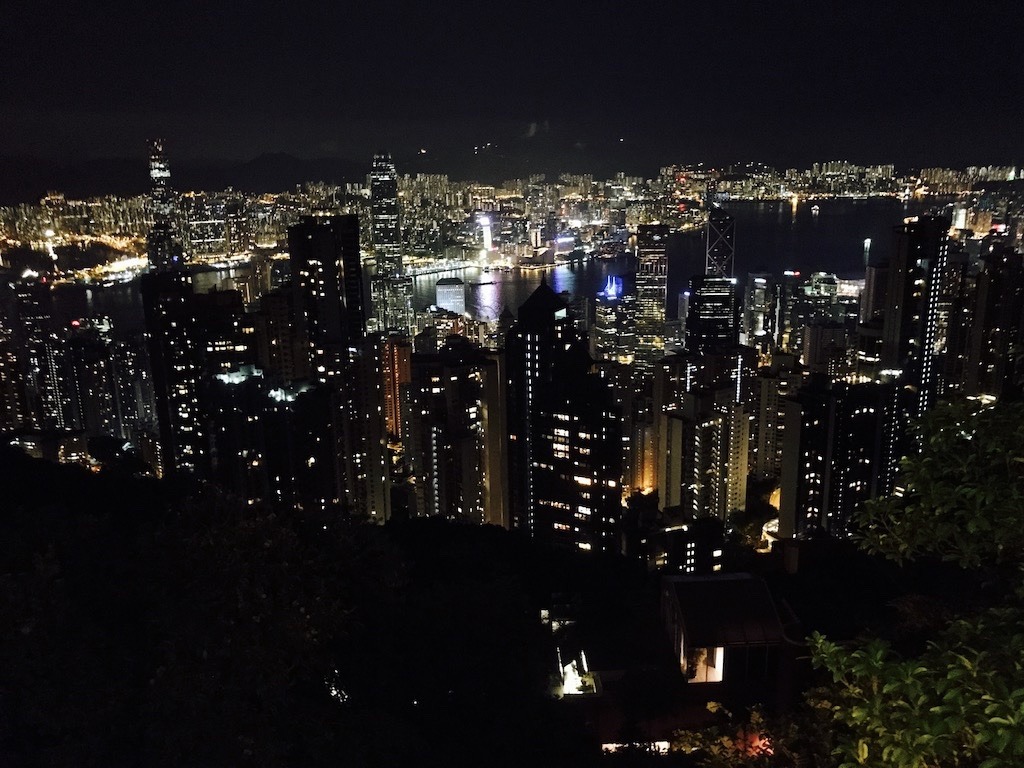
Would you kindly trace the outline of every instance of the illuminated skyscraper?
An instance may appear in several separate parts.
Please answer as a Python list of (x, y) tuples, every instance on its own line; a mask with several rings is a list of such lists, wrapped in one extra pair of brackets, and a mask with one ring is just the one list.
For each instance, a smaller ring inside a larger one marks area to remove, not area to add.
[(44, 281), (22, 280), (14, 285), (16, 332), (14, 337), (21, 352), (22, 377), (26, 407), (27, 425), (36, 430), (68, 430), (74, 427), (74, 417), (70, 394), (70, 371), (67, 365), (66, 342), (55, 326), (53, 298), (50, 285)]
[(592, 368), (585, 341), (576, 328), (565, 301), (543, 281), (520, 308), (518, 320), (509, 333), (506, 350), (508, 362), (508, 413), (510, 498), (513, 524), (538, 539), (585, 550), (618, 550), (616, 535), (621, 513), (622, 444), (622, 413), (608, 384)]
[(119, 389), (116, 375), (114, 347), (110, 339), (110, 323), (108, 319), (96, 319), (72, 320), (68, 342), (68, 354), (72, 375), (71, 392), (79, 425), (88, 436), (108, 436), (125, 438), (129, 435), (123, 428), (118, 399)]
[(747, 282), (743, 312), (742, 340), (745, 345), (756, 347), (764, 351), (774, 346), (777, 315), (777, 307), (776, 303), (777, 293), (774, 277), (769, 273), (750, 273), (747, 278)]
[(462, 337), (452, 335), (437, 353), (418, 353), (412, 356), (409, 433), (405, 435), (407, 460), (415, 482), (414, 489), (418, 514), (509, 527), (506, 403), (502, 353), (481, 349)]
[(308, 217), (288, 230), (295, 315), (308, 343), (312, 376), (323, 381), (340, 376), (353, 348), (357, 348), (365, 335), (362, 278), (359, 250), (359, 225), (357, 216)]
[(190, 275), (180, 268), (143, 275), (141, 289), (150, 362), (152, 373), (160, 442), (162, 472), (167, 476), (180, 472), (206, 476), (209, 447), (199, 403), (201, 366), (199, 333), (196, 322), (193, 285)]
[(388, 277), (402, 274), (403, 270), (401, 250), (401, 232), (399, 212), (397, 174), (395, 166), (389, 154), (379, 154), (374, 157), (370, 177), (372, 224), (371, 236), (373, 249), (376, 257), (377, 274)]
[(379, 331), (408, 333), (413, 325), (411, 280), (405, 276), (402, 257), (402, 239), (398, 195), (397, 173), (390, 155), (380, 154), (374, 157), (370, 176), (372, 245), (376, 261), (376, 274), (371, 283), (374, 313)]
[(635, 365), (642, 371), (649, 371), (664, 349), (664, 340), (666, 313), (668, 267), (666, 253), (669, 231), (668, 225), (640, 225), (637, 234), (637, 254), (636, 299), (634, 306), (636, 336), (635, 353)]
[(895, 228), (895, 246), (889, 266), (881, 344), (881, 369), (903, 378), (917, 388), (919, 395), (915, 410), (920, 415), (930, 408), (940, 390), (939, 369), (945, 350), (945, 334), (948, 324), (949, 306), (947, 285), (950, 243), (948, 235), (950, 219), (936, 216), (919, 216)]
[(159, 271), (179, 268), (183, 263), (182, 251), (176, 237), (175, 226), (175, 195), (170, 186), (170, 173), (169, 166), (165, 153), (162, 139), (154, 139), (149, 142), (149, 172), (151, 184), (150, 197), (152, 209), (152, 224), (147, 237), (147, 253), (151, 267)]
[(738, 329), (739, 311), (736, 278), (709, 274), (695, 279), (695, 284), (691, 293), (686, 330), (686, 348), (691, 351), (706, 353), (726, 349), (738, 343)]

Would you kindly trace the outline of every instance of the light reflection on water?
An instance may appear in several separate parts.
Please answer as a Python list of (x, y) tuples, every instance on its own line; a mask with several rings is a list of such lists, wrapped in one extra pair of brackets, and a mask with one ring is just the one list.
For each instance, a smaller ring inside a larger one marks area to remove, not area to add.
[[(736, 218), (736, 275), (742, 279), (748, 271), (796, 269), (808, 272), (818, 270), (836, 272), (842, 277), (863, 277), (863, 240), (872, 238), (872, 258), (882, 260), (888, 257), (892, 242), (892, 228), (907, 216), (920, 214), (945, 200), (901, 202), (891, 197), (866, 200), (819, 200), (820, 214), (812, 215), (809, 201), (803, 201), (794, 209), (789, 201), (725, 203), (725, 208)], [(624, 275), (623, 288), (628, 292), (633, 286), (633, 264), (629, 258), (599, 260), (544, 270), (482, 271), (478, 266), (461, 271), (423, 275), (413, 279), (413, 299), (416, 310), (435, 303), (435, 284), (441, 277), (458, 277), (466, 283), (466, 308), (476, 319), (495, 320), (507, 306), (514, 313), (539, 284), (543, 273), (555, 291), (594, 297), (604, 286), (609, 275)], [(112, 316), (121, 329), (141, 330), (141, 302), (138, 295), (138, 282), (92, 291), (88, 309)], [(245, 266), (219, 272), (194, 273), (193, 280), (197, 291), (244, 289), (252, 272)], [(702, 254), (688, 253), (701, 244), (695, 234), (669, 268), (669, 316), (674, 316), (673, 296), (684, 288), (692, 265), (686, 260), (696, 255), (702, 266)], [(368, 278), (364, 294), (369, 297)]]
[(583, 295), (593, 297), (604, 286), (608, 275), (621, 275), (632, 269), (628, 258), (606, 260), (596, 259), (586, 263), (555, 267), (547, 270), (514, 270), (510, 272), (495, 271), (485, 272), (476, 266), (459, 272), (438, 273), (413, 277), (413, 299), (415, 309), (421, 309), (435, 302), (435, 284), (443, 277), (458, 277), (466, 283), (466, 309), (476, 320), (496, 320), (507, 306), (516, 315), (519, 307), (540, 284), (543, 276), (555, 292), (567, 291), (572, 297)]

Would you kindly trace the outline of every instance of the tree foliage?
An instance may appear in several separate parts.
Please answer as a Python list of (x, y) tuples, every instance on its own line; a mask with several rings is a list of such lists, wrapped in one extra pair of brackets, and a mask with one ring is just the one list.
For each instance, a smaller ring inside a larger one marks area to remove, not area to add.
[(672, 746), (673, 750), (689, 753), (695, 756), (703, 768), (825, 768), (832, 765), (832, 726), (830, 714), (819, 707), (804, 703), (794, 711), (785, 714), (767, 715), (757, 706), (739, 717), (715, 702), (710, 702), (707, 709), (719, 716), (719, 723), (705, 729), (677, 731)]
[(859, 518), (859, 537), (864, 550), (901, 562), (930, 555), (958, 563), (965, 568), (1014, 565), (1024, 558), (1024, 403), (987, 406), (971, 402), (934, 408), (913, 430), (922, 450), (904, 460), (901, 466), (903, 493), (868, 502)]
[[(704, 768), (777, 766), (931, 768), (1007, 768), (1024, 765), (1024, 404), (985, 405), (974, 402), (939, 407), (914, 427), (920, 452), (902, 461), (902, 493), (868, 503), (860, 515), (858, 536), (861, 549), (903, 564), (916, 560), (937, 559), (958, 565), (966, 574), (982, 574), (986, 590), (978, 592), (974, 610), (943, 618), (921, 652), (902, 654), (887, 640), (872, 639), (842, 645), (816, 633), (809, 639), (812, 665), (825, 677), (821, 686), (807, 693), (805, 708), (792, 717), (765, 717), (756, 711), (742, 721), (731, 718), (718, 728), (695, 734), (681, 734), (677, 747), (698, 748)], [(745, 735), (753, 729), (766, 735), (771, 750), (751, 751)]]
[(915, 428), (921, 451), (902, 462), (904, 494), (869, 503), (860, 518), (861, 547), (899, 562), (934, 556), (972, 570), (984, 569), (989, 575), (989, 594), (978, 594), (978, 610), (951, 620), (919, 655), (903, 658), (881, 639), (845, 648), (818, 635), (812, 636), (813, 663), (832, 677), (830, 692), (817, 698), (817, 704), (831, 713), (837, 726), (835, 754), (841, 766), (890, 765), (899, 768), (958, 768), (963, 765), (1002, 768), (1024, 764), (1024, 594), (1021, 565), (1024, 560), (1024, 404), (989, 406), (970, 403), (938, 407)]
[(528, 764), (564, 733), (543, 688), (548, 640), (522, 580), (531, 556), (524, 543), (504, 531), (417, 520), (400, 527), (342, 525), (311, 529), (294, 518), (232, 500), (208, 488), (189, 488), (182, 497), (163, 484), (43, 463), (0, 447), (0, 486), (8, 489), (0, 520), (0, 766), (219, 766), (450, 765), (461, 756), (487, 754), (490, 765)]
[(814, 699), (817, 706), (831, 713), (839, 727), (835, 750), (842, 768), (866, 765), (880, 765), (916, 768), (979, 766), (986, 768), (1007, 768), (1024, 764), (1024, 610), (1018, 606), (990, 609), (979, 616), (955, 621), (918, 657), (901, 659), (886, 642), (875, 640), (851, 651), (816, 635), (812, 637), (814, 664), (830, 673), (833, 685)]

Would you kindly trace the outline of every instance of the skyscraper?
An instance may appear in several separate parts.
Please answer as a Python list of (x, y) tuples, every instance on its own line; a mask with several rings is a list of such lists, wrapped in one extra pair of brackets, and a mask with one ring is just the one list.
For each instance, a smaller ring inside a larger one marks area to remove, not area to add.
[(733, 274), (735, 250), (735, 224), (733, 218), (716, 204), (710, 207), (705, 229), (706, 260), (705, 265), (705, 274), (710, 276), (723, 277), (729, 277)]
[(405, 436), (406, 458), (415, 481), (414, 490), (419, 514), (508, 527), (508, 480), (505, 382), (501, 353), (482, 349), (461, 336), (451, 336), (437, 353), (418, 353), (412, 356), (408, 432)]
[(403, 274), (401, 230), (398, 196), (397, 171), (389, 154), (379, 154), (374, 156), (370, 176), (371, 210), (372, 219), (371, 240), (376, 260), (378, 275), (390, 277)]
[(123, 427), (115, 365), (114, 348), (109, 337), (110, 324), (108, 319), (82, 319), (72, 321), (68, 343), (68, 354), (72, 373), (71, 392), (74, 402), (77, 421), (87, 436), (112, 436), (124, 438), (129, 435)]
[(308, 217), (288, 230), (295, 312), (308, 346), (312, 375), (323, 382), (341, 375), (345, 364), (351, 357), (351, 350), (358, 347), (366, 332), (359, 247), (359, 223), (356, 214), (327, 217)]
[(705, 255), (705, 274), (692, 279), (686, 323), (686, 348), (690, 351), (705, 353), (722, 350), (739, 343), (740, 304), (736, 279), (732, 276), (734, 256), (734, 221), (719, 205), (711, 203), (714, 195), (709, 191), (708, 215), (704, 231)]
[(378, 331), (409, 333), (413, 324), (411, 301), (412, 297), (411, 279), (405, 276), (402, 255), (402, 239), (398, 193), (397, 173), (390, 154), (377, 154), (374, 158), (370, 176), (371, 206), (371, 226), (372, 244), (376, 262), (376, 273), (371, 283), (374, 312)]
[(152, 372), (161, 454), (162, 473), (169, 476), (179, 472), (202, 476), (207, 472), (208, 443), (201, 415), (199, 399), (201, 369), (200, 340), (196, 322), (193, 285), (190, 275), (183, 270), (171, 268), (142, 276), (141, 289), (149, 359)]
[(66, 342), (55, 323), (53, 298), (50, 285), (45, 281), (26, 279), (14, 284), (15, 305), (18, 320), (16, 337), (22, 350), (23, 377), (29, 424), (36, 430), (70, 430), (75, 426), (70, 393), (70, 371), (67, 364)]
[(668, 269), (666, 251), (670, 229), (667, 225), (639, 225), (637, 235), (636, 299), (633, 306), (636, 337), (634, 362), (638, 369), (648, 373), (657, 359), (663, 353), (666, 316), (667, 286)]
[(455, 276), (439, 279), (435, 287), (435, 302), (438, 307), (462, 315), (466, 313), (465, 290), (465, 282)]
[(774, 275), (767, 273), (750, 273), (747, 277), (743, 316), (742, 340), (744, 344), (766, 351), (775, 346), (775, 338), (777, 315), (777, 294)]
[(614, 535), (621, 514), (622, 444), (622, 415), (609, 386), (591, 367), (586, 342), (574, 324), (565, 301), (543, 281), (520, 308), (518, 320), (510, 332), (506, 349), (508, 368), (510, 498), (513, 524), (540, 539), (586, 550), (619, 548)]
[(686, 348), (690, 351), (707, 353), (726, 349), (738, 343), (739, 325), (739, 309), (737, 282), (735, 278), (712, 274), (696, 277), (690, 294), (689, 315), (686, 325)]
[(889, 267), (881, 345), (880, 364), (882, 371), (901, 377), (917, 389), (919, 394), (914, 410), (919, 416), (933, 405), (939, 389), (937, 360), (944, 353), (945, 327), (948, 317), (948, 295), (947, 287), (950, 241), (948, 235), (950, 219), (938, 216), (919, 216), (895, 228), (895, 243)]
[(151, 267), (159, 271), (178, 268), (183, 264), (182, 250), (176, 236), (175, 217), (176, 208), (174, 191), (170, 188), (170, 169), (165, 153), (162, 139), (154, 139), (149, 142), (150, 201), (152, 208), (152, 223), (147, 238), (147, 253)]

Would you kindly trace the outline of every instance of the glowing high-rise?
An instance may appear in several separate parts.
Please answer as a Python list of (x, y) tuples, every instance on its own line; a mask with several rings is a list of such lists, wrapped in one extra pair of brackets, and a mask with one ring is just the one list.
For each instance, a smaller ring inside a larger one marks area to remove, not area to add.
[(371, 204), (371, 230), (373, 251), (376, 259), (376, 274), (371, 284), (374, 312), (379, 330), (391, 333), (408, 333), (413, 323), (411, 303), (412, 289), (411, 281), (404, 273), (402, 254), (402, 240), (398, 194), (397, 173), (390, 155), (380, 154), (374, 157), (370, 178)]
[(149, 172), (151, 184), (150, 195), (152, 210), (152, 225), (147, 237), (147, 253), (151, 266), (158, 271), (165, 271), (180, 268), (183, 263), (181, 249), (176, 237), (175, 226), (175, 197), (170, 185), (170, 173), (169, 166), (165, 153), (162, 139), (152, 139), (149, 143)]

